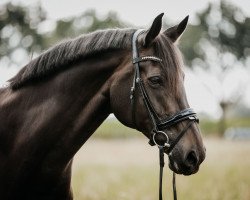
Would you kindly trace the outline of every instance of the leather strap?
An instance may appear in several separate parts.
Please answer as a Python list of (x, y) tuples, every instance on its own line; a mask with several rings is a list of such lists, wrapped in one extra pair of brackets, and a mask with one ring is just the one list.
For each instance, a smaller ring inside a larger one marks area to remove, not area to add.
[[(159, 151), (160, 170), (159, 179), (159, 200), (162, 200), (162, 181), (163, 175), (164, 161), (164, 147), (158, 145)], [(173, 144), (172, 142), (170, 146), (167, 150), (168, 155), (173, 149), (175, 146), (179, 141), (188, 129), (188, 128), (196, 121), (192, 120), (187, 125), (178, 136), (175, 140)], [(172, 182), (173, 190), (173, 194), (174, 200), (177, 200), (176, 183), (176, 179), (174, 171), (173, 173), (173, 178)]]
[(162, 194), (162, 185), (163, 173), (163, 169), (165, 164), (164, 159), (164, 149), (163, 147), (159, 147), (159, 159), (160, 163), (159, 161), (160, 167), (159, 182), (159, 200), (162, 200), (163, 199)]
[(198, 118), (197, 118), (196, 114), (192, 108), (187, 108), (171, 116), (161, 120), (159, 122), (157, 125), (161, 131), (168, 128), (180, 122), (188, 119), (190, 120), (194, 120), (198, 122)]
[(183, 136), (186, 132), (191, 126), (195, 121), (196, 120), (193, 120), (189, 121), (187, 125), (178, 135), (176, 139), (172, 142), (170, 144), (169, 148), (167, 150), (168, 155), (173, 149), (175, 146)]
[(137, 39), (140, 34), (144, 31), (143, 29), (139, 29), (133, 34), (132, 41), (132, 51), (133, 59), (132, 61), (134, 65), (134, 73), (133, 84), (131, 88), (130, 99), (132, 106), (131, 111), (132, 109), (132, 119), (136, 126), (135, 106), (135, 100), (134, 102), (135, 94), (135, 90), (138, 85), (138, 87), (140, 92), (141, 92), (143, 99), (143, 101), (148, 113), (153, 125), (153, 130), (158, 130), (157, 124), (158, 118), (158, 117), (154, 108), (148, 96), (146, 91), (142, 80), (140, 76), (140, 68), (139, 63), (143, 61), (148, 61), (148, 60), (160, 62), (162, 61), (161, 59), (154, 56), (147, 56), (139, 57), (139, 55), (137, 45)]
[[(136, 128), (137, 126), (135, 112), (135, 98), (136, 80), (138, 76), (140, 76), (139, 70), (139, 66), (138, 64), (134, 64), (134, 71), (133, 84), (130, 91), (130, 99), (132, 107), (131, 106), (132, 116), (132, 120), (134, 123)], [(135, 32), (132, 36), (132, 63), (134, 59), (138, 57), (137, 40), (138, 36), (142, 33), (143, 29), (140, 29), (136, 31)]]
[(177, 200), (177, 196), (176, 185), (176, 175), (173, 171), (172, 185), (173, 189), (173, 196), (174, 200)]
[[(159, 182), (159, 200), (163, 200), (162, 190), (162, 186), (163, 172), (164, 164), (165, 166), (164, 159), (164, 150), (163, 148), (159, 148), (159, 153), (160, 167)], [(176, 200), (177, 200), (177, 196), (176, 183), (176, 176), (174, 172), (173, 173), (172, 183), (173, 195), (173, 199)]]

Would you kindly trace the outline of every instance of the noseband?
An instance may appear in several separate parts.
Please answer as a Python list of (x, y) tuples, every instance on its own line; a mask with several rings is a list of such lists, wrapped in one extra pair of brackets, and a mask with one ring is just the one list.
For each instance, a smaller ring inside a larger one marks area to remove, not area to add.
[[(135, 92), (137, 88), (142, 96), (144, 104), (153, 126), (149, 142), (150, 145), (157, 145), (159, 149), (160, 165), (160, 179), (159, 196), (159, 200), (162, 200), (162, 178), (164, 163), (164, 149), (169, 154), (173, 150), (175, 146), (186, 132), (191, 126), (195, 122), (199, 121), (196, 114), (193, 109), (189, 108), (184, 109), (169, 117), (164, 118), (160, 118), (157, 113), (152, 103), (151, 102), (147, 92), (140, 74), (140, 62), (151, 61), (155, 62), (162, 63), (162, 59), (155, 56), (144, 56), (140, 57), (138, 52), (137, 43), (137, 39), (139, 35), (144, 31), (142, 30), (138, 30), (133, 34), (132, 41), (132, 50), (134, 70), (134, 75), (133, 84), (131, 88), (131, 92), (130, 97), (132, 108), (132, 118), (134, 123), (136, 124), (135, 101)], [(178, 135), (173, 141), (170, 141), (168, 134), (164, 130), (168, 129), (183, 121), (188, 121), (186, 126)], [(175, 173), (173, 176), (173, 183), (174, 199), (176, 200), (177, 198), (175, 186)]]

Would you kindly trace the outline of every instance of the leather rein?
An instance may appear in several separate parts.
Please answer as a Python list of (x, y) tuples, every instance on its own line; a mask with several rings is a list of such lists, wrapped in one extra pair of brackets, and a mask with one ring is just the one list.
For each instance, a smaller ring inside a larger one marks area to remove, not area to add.
[[(175, 146), (186, 132), (191, 126), (195, 122), (199, 122), (196, 114), (193, 109), (189, 108), (184, 109), (169, 117), (164, 118), (160, 118), (155, 110), (153, 105), (151, 102), (147, 92), (140, 74), (140, 62), (150, 61), (155, 62), (162, 63), (162, 59), (155, 56), (144, 56), (140, 57), (137, 46), (137, 39), (140, 34), (145, 31), (140, 29), (134, 32), (132, 39), (132, 50), (133, 60), (132, 60), (134, 67), (134, 73), (133, 84), (131, 88), (130, 98), (132, 109), (132, 118), (134, 123), (136, 124), (135, 99), (135, 92), (138, 88), (140, 96), (142, 96), (144, 104), (153, 126), (152, 133), (150, 137), (149, 144), (152, 146), (157, 145), (159, 149), (160, 170), (159, 183), (159, 200), (162, 200), (162, 181), (164, 162), (164, 149), (168, 154), (173, 150)], [(186, 126), (178, 135), (173, 141), (169, 141), (169, 137), (164, 130), (168, 129), (180, 122), (184, 121), (188, 120), (189, 121)], [(173, 190), (174, 200), (177, 200), (176, 186), (175, 181), (175, 174), (173, 171)]]

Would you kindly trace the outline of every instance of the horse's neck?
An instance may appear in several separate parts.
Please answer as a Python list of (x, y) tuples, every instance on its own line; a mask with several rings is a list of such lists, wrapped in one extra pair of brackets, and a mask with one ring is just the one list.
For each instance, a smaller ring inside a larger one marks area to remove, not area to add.
[[(12, 113), (10, 118), (6, 119), (3, 124), (12, 126), (15, 122), (15, 129), (11, 128), (8, 130), (13, 130), (13, 135), (16, 135), (19, 144), (25, 146), (27, 141), (33, 140), (32, 145), (44, 145), (43, 148), (49, 148), (57, 142), (61, 152), (68, 152), (69, 158), (62, 154), (63, 158), (69, 160), (70, 158), (92, 134), (96, 129), (106, 118), (110, 114), (109, 93), (109, 80), (119, 63), (122, 55), (118, 56), (105, 55), (104, 57), (99, 56), (98, 59), (91, 58), (79, 63), (60, 73), (52, 78), (34, 85), (35, 86), (26, 86), (10, 94), (11, 98), (12, 104), (7, 110)], [(47, 141), (46, 144), (39, 144), (38, 138), (41, 141)]]
[(109, 80), (113, 73), (119, 63), (119, 59), (112, 55), (104, 55), (97, 58), (90, 58), (71, 67), (67, 70), (55, 77), (49, 84), (53, 84), (50, 86), (43, 85), (47, 88), (51, 88), (52, 91), (55, 92), (54, 97), (57, 105), (53, 114), (57, 112), (61, 119), (62, 125), (66, 127), (62, 129), (65, 133), (65, 137), (74, 138), (71, 145), (75, 148), (79, 147), (75, 144), (73, 144), (73, 141), (78, 141), (80, 146), (87, 140), (96, 129), (106, 118), (110, 113), (109, 90)]

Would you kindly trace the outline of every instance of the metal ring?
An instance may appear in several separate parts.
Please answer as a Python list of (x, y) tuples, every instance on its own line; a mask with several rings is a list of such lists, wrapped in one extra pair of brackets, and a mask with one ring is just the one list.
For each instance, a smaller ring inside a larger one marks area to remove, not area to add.
[[(155, 144), (159, 147), (163, 148), (164, 147), (170, 147), (169, 141), (169, 137), (168, 136), (165, 132), (161, 131), (155, 131), (153, 135), (153, 140)], [(165, 145), (160, 145), (156, 142), (155, 138), (156, 134), (163, 134), (167, 139), (165, 143), (163, 144)]]

